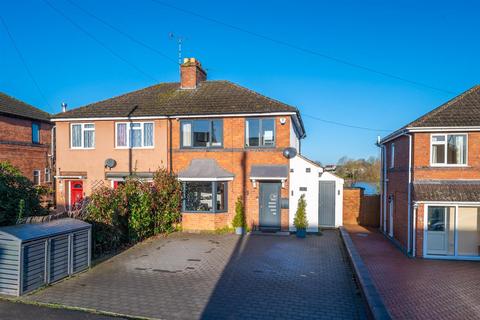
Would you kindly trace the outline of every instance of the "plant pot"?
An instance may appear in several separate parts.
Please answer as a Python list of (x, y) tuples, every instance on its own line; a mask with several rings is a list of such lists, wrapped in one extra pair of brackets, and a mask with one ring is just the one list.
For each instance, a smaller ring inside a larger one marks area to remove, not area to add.
[(306, 229), (304, 228), (300, 229), (297, 229), (296, 234), (297, 238), (305, 238), (306, 236)]
[(235, 229), (235, 233), (238, 235), (242, 235), (243, 233), (243, 227), (236, 227)]

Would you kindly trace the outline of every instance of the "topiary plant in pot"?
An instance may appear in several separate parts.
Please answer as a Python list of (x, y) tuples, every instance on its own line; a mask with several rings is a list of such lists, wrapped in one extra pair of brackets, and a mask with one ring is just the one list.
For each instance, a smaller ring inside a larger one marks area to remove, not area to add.
[(299, 198), (296, 213), (294, 219), (294, 225), (296, 228), (296, 236), (299, 238), (305, 238), (306, 236), (306, 230), (308, 226), (308, 221), (306, 215), (306, 205), (305, 195), (303, 195)]
[(245, 220), (245, 216), (243, 202), (241, 197), (238, 197), (235, 206), (235, 215), (232, 224), (235, 229), (235, 233), (239, 235), (240, 235), (244, 233), (245, 225), (246, 225)]

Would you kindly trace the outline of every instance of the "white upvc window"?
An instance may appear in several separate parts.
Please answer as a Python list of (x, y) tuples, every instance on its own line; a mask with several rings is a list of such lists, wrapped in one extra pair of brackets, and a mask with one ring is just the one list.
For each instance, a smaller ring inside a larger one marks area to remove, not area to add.
[(391, 143), (390, 152), (390, 168), (394, 168), (395, 166), (395, 143)]
[(467, 134), (431, 134), (431, 153), (430, 160), (432, 166), (463, 166), (467, 165), (468, 147)]
[(115, 125), (115, 147), (118, 148), (154, 148), (154, 122), (117, 122)]
[(71, 149), (95, 149), (95, 124), (91, 123), (72, 123), (71, 126), (71, 135), (70, 133), (71, 141)]

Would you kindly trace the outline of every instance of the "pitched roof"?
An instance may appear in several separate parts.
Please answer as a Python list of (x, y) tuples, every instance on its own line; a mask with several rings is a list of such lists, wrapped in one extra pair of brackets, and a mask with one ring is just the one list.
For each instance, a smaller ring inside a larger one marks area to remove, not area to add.
[(444, 180), (425, 180), (423, 181), (418, 181), (414, 182), (414, 196), (416, 201), (449, 201), (470, 202), (474, 202), (480, 200), (480, 180), (456, 180), (452, 181)]
[(150, 116), (169, 116), (246, 113), (289, 112), (298, 112), (297, 108), (285, 104), (228, 81), (205, 81), (200, 83), (196, 89), (181, 89), (179, 83), (162, 83), (136, 91), (61, 113), (55, 115), (53, 119), (66, 118), (111, 117), (125, 117), (129, 115), (133, 117)]
[(0, 114), (3, 114), (18, 117), (26, 118), (36, 120), (49, 122), (50, 114), (19, 100), (8, 95), (4, 93), (0, 92)]
[(407, 127), (445, 127), (468, 126), (480, 126), (480, 85), (477, 85), (468, 90), (442, 105), (405, 126)]

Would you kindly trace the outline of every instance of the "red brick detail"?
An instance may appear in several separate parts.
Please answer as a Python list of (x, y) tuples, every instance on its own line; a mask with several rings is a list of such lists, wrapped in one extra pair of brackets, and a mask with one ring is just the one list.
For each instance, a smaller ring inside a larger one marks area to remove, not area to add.
[[(275, 117), (276, 129), (276, 148), (244, 149), (245, 117), (233, 117), (231, 118), (224, 118), (223, 127), (224, 134), (223, 139), (224, 148), (220, 150), (194, 150), (180, 149), (180, 121), (172, 121), (173, 171), (177, 173), (187, 168), (192, 159), (208, 158), (215, 159), (220, 166), (235, 175), (233, 181), (228, 181), (228, 211), (224, 214), (184, 214), (182, 225), (185, 230), (191, 229), (198, 230), (202, 225), (208, 229), (225, 227), (231, 225), (235, 212), (235, 203), (239, 195), (244, 199), (246, 218), (249, 227), (254, 228), (259, 225), (259, 183), (254, 187), (252, 182), (249, 178), (251, 165), (289, 165), (289, 160), (282, 155), (283, 148), (290, 146), (290, 131), (291, 119), (287, 117), (287, 122), (282, 125), (279, 117)], [(288, 230), (289, 209), (281, 209), (281, 230)], [(287, 180), (281, 191), (281, 198), (288, 198), (289, 185)], [(203, 218), (207, 222), (199, 222)]]
[[(44, 182), (45, 168), (50, 168), (49, 159), (49, 153), (51, 141), (51, 131), (52, 125), (45, 123), (11, 117), (0, 116), (0, 125), (2, 129), (0, 131), (0, 161), (7, 161), (16, 167), (19, 168), (23, 175), (32, 180), (34, 170), (41, 170), (41, 181)], [(32, 122), (40, 123), (40, 145), (32, 145)], [(52, 176), (55, 174), (52, 171)]]
[(194, 58), (185, 58), (184, 62), (181, 66), (181, 89), (190, 89), (195, 88), (201, 81), (205, 81), (207, 77), (206, 73), (203, 69), (199, 61)]

